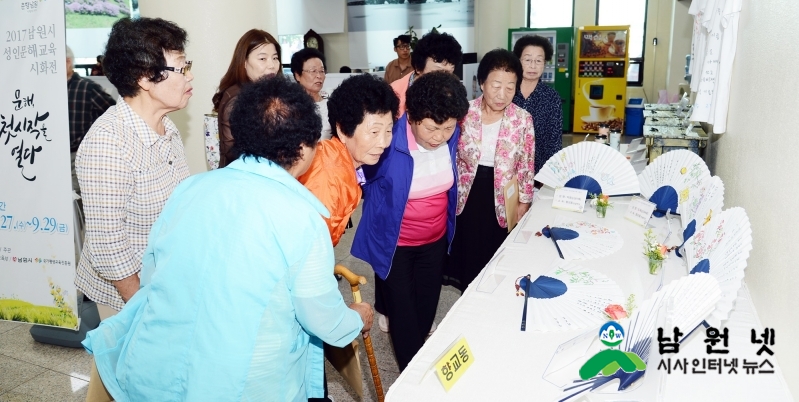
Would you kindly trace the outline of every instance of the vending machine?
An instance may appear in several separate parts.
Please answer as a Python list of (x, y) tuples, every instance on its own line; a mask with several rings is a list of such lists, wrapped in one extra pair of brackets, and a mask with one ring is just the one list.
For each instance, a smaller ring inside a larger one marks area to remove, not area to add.
[(571, 124), (572, 92), (573, 75), (572, 68), (572, 57), (574, 42), (574, 30), (571, 26), (561, 28), (546, 28), (542, 29), (526, 28), (509, 29), (508, 38), (508, 49), (512, 51), (514, 45), (519, 38), (526, 35), (538, 35), (549, 39), (553, 46), (554, 53), (551, 61), (545, 64), (545, 69), (540, 80), (553, 87), (561, 97), (563, 126), (564, 132), (570, 132)]
[(574, 89), (574, 102), (573, 131), (577, 133), (596, 133), (600, 123), (606, 123), (610, 129), (623, 130), (627, 84), (627, 72), (629, 64), (628, 46), (629, 26), (586, 26), (577, 28), (575, 59), (576, 78)]

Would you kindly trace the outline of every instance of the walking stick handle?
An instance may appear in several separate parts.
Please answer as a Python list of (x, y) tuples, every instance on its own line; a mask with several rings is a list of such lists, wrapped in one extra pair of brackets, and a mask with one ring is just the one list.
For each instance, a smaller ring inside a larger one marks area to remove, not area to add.
[[(355, 274), (347, 268), (342, 265), (338, 264), (334, 268), (334, 273), (340, 275), (346, 279), (350, 285), (353, 293), (359, 292), (359, 287), (359, 285), (363, 285), (367, 283), (365, 277)], [(354, 301), (358, 303), (362, 302), (359, 293), (357, 297)]]

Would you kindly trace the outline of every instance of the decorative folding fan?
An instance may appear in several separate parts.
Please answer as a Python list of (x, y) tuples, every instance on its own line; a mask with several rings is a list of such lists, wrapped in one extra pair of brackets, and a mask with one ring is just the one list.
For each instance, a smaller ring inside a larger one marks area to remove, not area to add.
[[(534, 279), (527, 276), (518, 278), (515, 282), (517, 294), (529, 298), (530, 320), (531, 329), (538, 331), (555, 331), (581, 329), (597, 325), (607, 320), (604, 310), (609, 304), (623, 304), (625, 299), (619, 286), (607, 276), (595, 271), (585, 269), (572, 263), (557, 259), (549, 272)], [(526, 309), (522, 323), (526, 321)]]
[(631, 165), (621, 153), (605, 145), (594, 142), (583, 141), (565, 148), (551, 157), (544, 165), (536, 176), (537, 181), (554, 188), (565, 187), (585, 189), (591, 194), (619, 195), (636, 194), (640, 192), (637, 178)]
[[(683, 229), (683, 244), (693, 236), (698, 226), (706, 224), (711, 218), (713, 214), (721, 212), (723, 207), (724, 189), (723, 183), (719, 177), (713, 176), (704, 182), (701, 186), (698, 191), (694, 191), (689, 194), (687, 202), (682, 205), (681, 218)], [(680, 251), (682, 244), (676, 251), (678, 256), (682, 256)]]
[(555, 244), (562, 259), (567, 260), (585, 260), (607, 256), (619, 250), (623, 245), (623, 238), (614, 230), (585, 221), (569, 221), (564, 218), (557, 216), (553, 225), (543, 228), (540, 234), (551, 239)]
[[(659, 325), (665, 328), (679, 327), (683, 333), (688, 334), (686, 330), (696, 328), (714, 309), (721, 296), (721, 291), (717, 280), (710, 275), (704, 274), (686, 276), (672, 282), (646, 300), (625, 324), (625, 338), (620, 347), (622, 351), (636, 353), (647, 365), (652, 359), (653, 337)], [(609, 376), (598, 376), (585, 381), (577, 380), (574, 386), (566, 387), (563, 392), (573, 392), (561, 401), (569, 399), (584, 392), (594, 390), (614, 380), (619, 380), (618, 391), (624, 391), (645, 375), (646, 371), (624, 372), (621, 368)], [(667, 306), (665, 322), (658, 322), (658, 315), (663, 306)], [(657, 370), (653, 366), (647, 369)]]
[(696, 154), (687, 150), (675, 150), (663, 154), (655, 159), (638, 177), (640, 185), (641, 194), (657, 205), (654, 216), (663, 217), (668, 209), (673, 213), (681, 213), (680, 205), (687, 201), (692, 192), (699, 190), (703, 182), (710, 177), (710, 173), (704, 161)]
[(708, 273), (717, 279), (721, 287), (722, 297), (712, 314), (706, 321), (713, 326), (718, 327), (722, 321), (727, 319), (732, 308), (743, 279), (747, 259), (752, 248), (751, 229), (747, 214), (743, 208), (731, 208), (713, 216), (707, 223), (698, 228), (696, 233), (685, 245), (685, 256), (691, 274)]

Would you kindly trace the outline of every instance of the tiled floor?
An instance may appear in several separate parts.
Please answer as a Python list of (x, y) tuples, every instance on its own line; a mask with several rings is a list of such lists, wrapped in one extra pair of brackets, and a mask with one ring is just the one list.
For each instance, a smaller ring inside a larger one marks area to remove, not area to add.
[[(85, 351), (42, 344), (33, 341), (29, 333), (30, 325), (0, 321), (0, 402), (13, 401), (81, 401), (85, 399), (92, 359)], [(372, 342), (383, 386), (385, 393), (399, 375), (388, 334), (381, 332), (375, 322), (371, 332)], [(367, 277), (368, 284), (360, 287), (363, 301), (374, 304), (373, 272), (368, 264), (351, 256), (349, 252), (355, 229), (349, 229), (335, 249), (336, 262), (346, 266), (355, 273)], [(337, 402), (360, 400), (331, 365), (327, 364), (326, 369), (330, 396)], [(363, 376), (364, 401), (377, 401), (367, 358), (361, 341), (360, 351)], [(436, 322), (440, 322), (448, 310), (460, 296), (460, 292), (450, 287), (442, 287)], [(341, 280), (339, 287), (346, 301), (352, 303), (352, 295), (348, 282)], [(352, 218), (356, 225), (360, 218), (360, 208)]]

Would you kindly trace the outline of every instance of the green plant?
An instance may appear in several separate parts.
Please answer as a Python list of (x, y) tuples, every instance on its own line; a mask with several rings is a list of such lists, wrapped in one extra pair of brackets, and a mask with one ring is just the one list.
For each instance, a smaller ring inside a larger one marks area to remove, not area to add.
[(644, 253), (650, 260), (654, 260), (661, 261), (667, 259), (669, 250), (669, 248), (663, 244), (661, 244), (657, 241), (656, 237), (652, 231), (652, 229), (648, 229), (645, 233), (644, 249)]
[[(409, 30), (405, 32), (405, 34), (410, 36), (411, 37), (410, 46), (412, 51), (416, 49), (415, 48), (418, 42), (418, 37), (415, 31), (413, 26), (409, 26)], [(434, 27), (429, 31), (435, 33), (439, 33), (438, 29), (442, 26), (441, 24), (436, 27)]]

